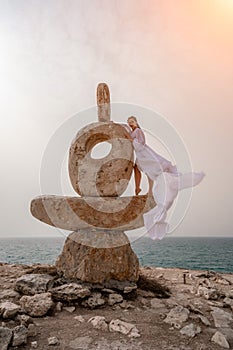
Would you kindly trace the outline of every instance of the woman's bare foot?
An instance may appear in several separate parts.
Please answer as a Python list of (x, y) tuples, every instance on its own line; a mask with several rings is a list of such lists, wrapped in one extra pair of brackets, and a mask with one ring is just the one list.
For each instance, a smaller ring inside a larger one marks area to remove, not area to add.
[(135, 191), (135, 195), (137, 195), (141, 192), (141, 188), (136, 188)]

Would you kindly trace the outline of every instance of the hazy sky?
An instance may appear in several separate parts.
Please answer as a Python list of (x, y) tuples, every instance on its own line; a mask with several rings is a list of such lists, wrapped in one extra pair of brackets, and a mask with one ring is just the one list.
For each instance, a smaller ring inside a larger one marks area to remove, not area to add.
[(206, 177), (200, 185), (194, 188), (191, 204), (183, 221), (175, 231), (174, 235), (208, 235), (233, 236), (232, 203), (232, 190), (233, 166), (232, 162), (233, 94), (233, 0), (84, 0), (0, 0), (0, 78), (1, 100), (0, 106), (1, 124), (0, 150), (1, 154), (1, 225), (0, 236), (46, 236), (59, 235), (58, 230), (36, 220), (29, 212), (30, 201), (40, 193), (39, 177), (41, 162), (45, 149), (54, 132), (72, 115), (96, 104), (96, 87), (99, 82), (106, 82), (111, 90), (111, 102), (124, 102), (141, 106), (158, 112), (168, 120), (182, 137), (192, 159), (194, 170), (206, 172)]

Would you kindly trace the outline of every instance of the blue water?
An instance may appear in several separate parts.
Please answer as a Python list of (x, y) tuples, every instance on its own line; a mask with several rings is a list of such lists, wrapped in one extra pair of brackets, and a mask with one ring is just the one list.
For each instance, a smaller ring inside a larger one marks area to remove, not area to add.
[[(141, 266), (174, 267), (189, 269), (213, 270), (221, 272), (233, 272), (233, 238), (205, 237), (166, 237), (160, 241), (154, 241), (149, 238), (143, 238), (132, 242), (132, 247), (138, 257)], [(65, 241), (65, 237), (53, 238), (0, 238), (0, 262), (28, 264), (37, 263), (46, 263), (51, 264), (55, 263), (57, 257), (61, 252)]]

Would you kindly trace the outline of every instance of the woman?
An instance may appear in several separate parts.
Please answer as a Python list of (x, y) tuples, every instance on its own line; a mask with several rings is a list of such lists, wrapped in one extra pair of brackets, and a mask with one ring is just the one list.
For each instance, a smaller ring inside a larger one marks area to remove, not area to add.
[[(183, 174), (178, 172), (176, 166), (149, 147), (145, 142), (145, 136), (137, 121), (136, 117), (130, 116), (127, 121), (132, 131), (125, 136), (132, 141), (136, 156), (134, 168), (135, 180), (135, 194), (137, 195), (140, 191), (141, 171), (145, 173), (148, 179), (149, 185), (148, 195), (153, 195), (156, 205), (153, 209), (143, 215), (144, 223), (148, 233), (152, 239), (162, 239), (166, 233), (169, 225), (164, 221), (167, 215), (167, 211), (171, 206), (178, 193), (179, 190), (194, 186), (201, 182), (206, 173), (202, 172), (194, 172)], [(154, 186), (154, 180), (156, 180), (156, 186)]]

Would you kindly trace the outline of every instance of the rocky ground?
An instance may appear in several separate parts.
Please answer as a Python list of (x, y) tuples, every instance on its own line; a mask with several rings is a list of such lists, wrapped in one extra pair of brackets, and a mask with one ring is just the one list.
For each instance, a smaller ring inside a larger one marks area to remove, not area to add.
[(97, 286), (68, 281), (58, 277), (54, 266), (46, 265), (16, 265), (0, 263), (0, 350), (15, 349), (39, 349), (70, 350), (74, 349), (105, 350), (147, 350), (151, 349), (188, 350), (214, 350), (226, 348), (233, 350), (233, 274), (217, 273), (213, 271), (191, 270), (172, 268), (160, 268), (140, 267), (140, 278), (136, 286), (132, 284), (127, 285)]

